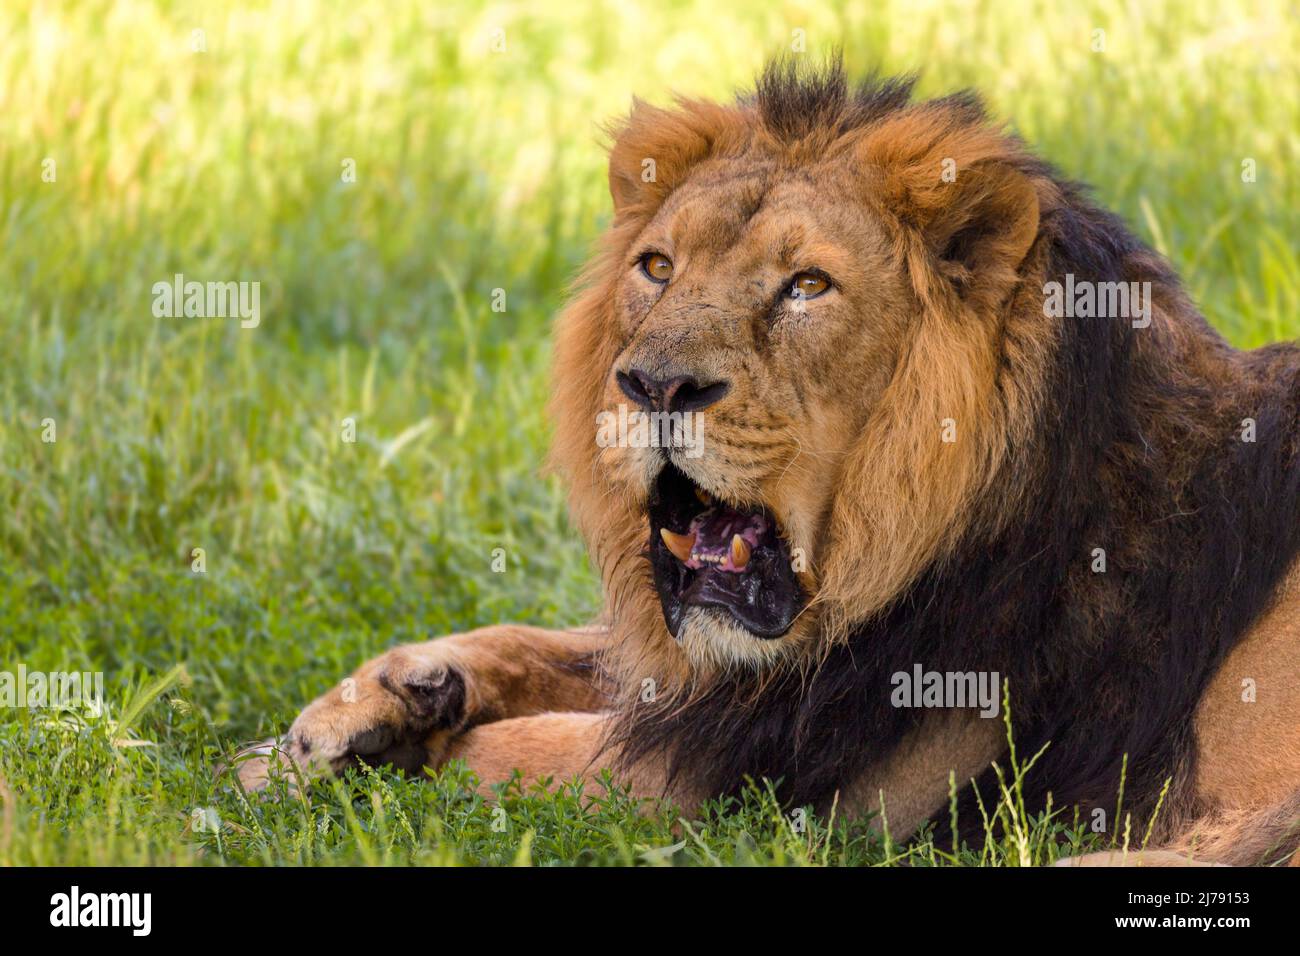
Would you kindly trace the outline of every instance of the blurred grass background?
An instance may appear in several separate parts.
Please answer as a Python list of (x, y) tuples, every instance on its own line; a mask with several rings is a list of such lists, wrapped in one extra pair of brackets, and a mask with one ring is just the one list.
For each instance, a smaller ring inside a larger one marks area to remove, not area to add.
[[(768, 58), (801, 40), (810, 59), (842, 47), (850, 70), (920, 71), (926, 95), (971, 85), (1045, 156), (1084, 181), (1173, 261), (1212, 322), (1240, 347), (1300, 335), (1300, 17), (1293, 1), (1158, 0), (1154, 2), (796, 2), (336, 3), (167, 3), (82, 1), (0, 7), (0, 634), (0, 669), (105, 670), (110, 712), (130, 724), (83, 728), (32, 710), (0, 712), (0, 862), (513, 860), (519, 855), (545, 862), (625, 862), (678, 836), (614, 807), (594, 825), (556, 801), (525, 801), (517, 830), (490, 832), (478, 802), (458, 803), (462, 829), (451, 828), (454, 785), (419, 788), (376, 776), (354, 783), (371, 797), (360, 809), (329, 787), (297, 810), (247, 806), (211, 784), (209, 765), (231, 742), (282, 730), (307, 700), (390, 644), (510, 619), (553, 625), (580, 623), (598, 609), (599, 593), (554, 481), (541, 477), (549, 322), (608, 213), (600, 123), (627, 110), (632, 94), (665, 103), (673, 91), (729, 98)], [(879, 846), (823, 859), (769, 807), (728, 818), (671, 858), (707, 862), (877, 862), (894, 858)], [(261, 326), (241, 330), (238, 319), (154, 318), (151, 286), (180, 272), (188, 279), (261, 282)], [(193, 809), (212, 806), (228, 824), (195, 831)], [(206, 550), (207, 571), (191, 573), (191, 549)], [(357, 442), (341, 441), (343, 418), (356, 419)], [(492, 549), (506, 549), (507, 571), (492, 573)], [(58, 441), (42, 442), (42, 420), (54, 419)]]

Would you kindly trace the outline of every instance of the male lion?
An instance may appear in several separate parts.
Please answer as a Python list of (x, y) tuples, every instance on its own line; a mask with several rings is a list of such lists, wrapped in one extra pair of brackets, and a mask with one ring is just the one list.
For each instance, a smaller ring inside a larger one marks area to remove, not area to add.
[[(1157, 853), (1236, 863), (1277, 862), (1294, 854), (1300, 809), (1300, 350), (1289, 344), (1236, 352), (1202, 319), (1164, 260), (986, 115), (970, 93), (913, 104), (910, 80), (870, 81), (852, 89), (838, 63), (814, 75), (776, 63), (732, 106), (682, 99), (666, 110), (638, 103), (616, 131), (608, 169), (615, 218), (556, 328), (554, 460), (569, 483), (572, 510), (601, 572), (608, 605), (600, 626), (564, 632), (503, 625), (389, 651), (305, 709), (277, 750), (308, 770), (338, 769), (358, 757), (413, 770), (459, 757), (483, 780), (586, 777), (606, 765), (633, 791), (690, 804), (767, 776), (791, 805), (865, 812), (884, 806), (894, 834), (946, 814), (950, 772), (992, 794), (991, 763), (1006, 753), (1005, 725), (971, 707), (899, 706), (900, 674), (992, 674), (1009, 683), (1014, 737), (1022, 754), (1050, 745), (1025, 785), (1034, 805), (1113, 807), (1123, 771), (1125, 805), (1141, 828), (1158, 803)], [(699, 447), (596, 441), (601, 412), (638, 411), (703, 417)], [(247, 785), (265, 779), (266, 756), (242, 765)]]

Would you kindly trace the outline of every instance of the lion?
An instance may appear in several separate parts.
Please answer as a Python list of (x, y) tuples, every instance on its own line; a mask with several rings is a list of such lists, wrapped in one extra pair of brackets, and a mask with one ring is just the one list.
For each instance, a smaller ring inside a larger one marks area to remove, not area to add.
[[(509, 779), (594, 782), (600, 767), (637, 795), (691, 807), (766, 777), (786, 804), (865, 815), (882, 807), (895, 836), (948, 818), (950, 779), (970, 781), (957, 805), (969, 819), (977, 792), (997, 793), (993, 765), (1008, 755), (1008, 730), (1022, 754), (1045, 749), (1024, 790), (1031, 807), (1114, 807), (1119, 787), (1132, 821), (1156, 820), (1150, 862), (1275, 863), (1296, 857), (1300, 797), (1300, 349), (1291, 343), (1238, 352), (1201, 317), (1166, 261), (995, 121), (972, 92), (917, 102), (912, 78), (850, 81), (836, 59), (812, 71), (777, 60), (731, 104), (680, 98), (664, 109), (639, 102), (611, 132), (608, 178), (614, 217), (555, 327), (552, 459), (602, 582), (606, 607), (596, 624), (561, 632), (506, 624), (390, 650), (308, 706), (283, 738), (240, 766), (245, 786), (260, 787), (276, 760), (304, 773), (337, 771), (358, 759), (414, 772), (462, 760), (485, 786)], [(1011, 709), (999, 719), (945, 698), (943, 675), (994, 676)], [(598, 427), (614, 413), (655, 418), (667, 441), (597, 441)], [(940, 674), (934, 701), (900, 693), (900, 676)]]

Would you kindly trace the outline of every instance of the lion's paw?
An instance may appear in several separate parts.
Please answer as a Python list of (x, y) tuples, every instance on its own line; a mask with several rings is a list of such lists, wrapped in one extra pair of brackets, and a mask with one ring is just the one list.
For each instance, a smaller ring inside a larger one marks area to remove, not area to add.
[(264, 788), (276, 766), (293, 784), (303, 775), (308, 777), (337, 772), (359, 759), (372, 766), (390, 764), (406, 772), (415, 772), (431, 761), (430, 738), (440, 729), (452, 734), (466, 724), (467, 682), (463, 672), (426, 654), (400, 648), (383, 655), (309, 705), (296, 719), (283, 740), (265, 742), (243, 751), (238, 759), (238, 777), (247, 791)]

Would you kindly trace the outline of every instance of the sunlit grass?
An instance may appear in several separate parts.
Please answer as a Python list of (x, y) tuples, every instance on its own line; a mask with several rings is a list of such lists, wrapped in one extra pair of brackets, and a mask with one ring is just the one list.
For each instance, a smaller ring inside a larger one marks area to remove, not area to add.
[[(371, 776), (356, 807), (335, 788), (271, 811), (214, 791), (207, 770), (231, 742), (281, 729), (303, 703), (384, 646), (502, 620), (572, 625), (596, 610), (600, 595), (553, 481), (541, 477), (549, 322), (608, 212), (600, 127), (638, 95), (664, 103), (673, 91), (721, 97), (748, 83), (765, 58), (802, 38), (810, 58), (842, 46), (851, 70), (921, 71), (926, 94), (971, 85), (1046, 156), (1085, 181), (1173, 261), (1212, 321), (1242, 347), (1300, 334), (1300, 180), (1300, 24), (1286, 3), (868, 3), (318, 4), (85, 2), (5, 6), (0, 18), (0, 616), (0, 668), (104, 670), (114, 712), (151, 678), (184, 663), (187, 676), (143, 710), (134, 729), (153, 746), (121, 748), (91, 732), (48, 727), (41, 712), (0, 713), (6, 828), (0, 828), (0, 862), (384, 861), (515, 860), (529, 831), (531, 861), (646, 862), (645, 849), (686, 843), (676, 858), (705, 862), (878, 862), (897, 857), (847, 820), (845, 838), (787, 833), (789, 821), (761, 802), (688, 831), (613, 803), (586, 821), (564, 801), (540, 802), (498, 833), (483, 808), (452, 785), (424, 787)], [(234, 319), (155, 319), (150, 286), (178, 272), (195, 279), (260, 281), (263, 322), (247, 331)], [(193, 829), (193, 811), (213, 805), (231, 828), (221, 837)], [(490, 570), (496, 547), (509, 555), (505, 574)], [(193, 549), (205, 549), (206, 572), (191, 572)], [(347, 418), (356, 420), (356, 443), (341, 440)], [(1242, 182), (1243, 160), (1254, 160), (1256, 182)], [(961, 862), (1000, 862), (974, 849)]]

